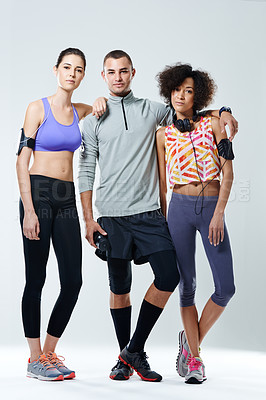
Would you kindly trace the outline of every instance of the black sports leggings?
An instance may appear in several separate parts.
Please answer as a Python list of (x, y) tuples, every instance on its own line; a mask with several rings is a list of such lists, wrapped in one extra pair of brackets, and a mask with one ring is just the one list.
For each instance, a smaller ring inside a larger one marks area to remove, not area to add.
[[(34, 207), (40, 223), (40, 241), (26, 239), (22, 232), (23, 239), (26, 273), (26, 283), (22, 300), (22, 314), (25, 336), (29, 338), (36, 338), (40, 337), (40, 306), (42, 289), (45, 282), (46, 274), (46, 268), (49, 252), (51, 237), (58, 264), (61, 290), (51, 315), (48, 326), (47, 333), (56, 337), (60, 337), (65, 329), (77, 300), (82, 283), (81, 266), (82, 251), (81, 242), (80, 228), (75, 199), (75, 191), (73, 182), (64, 181), (39, 175), (31, 175), (31, 190)], [(20, 199), (20, 217), (21, 227), (23, 226), (24, 210), (22, 202)]]

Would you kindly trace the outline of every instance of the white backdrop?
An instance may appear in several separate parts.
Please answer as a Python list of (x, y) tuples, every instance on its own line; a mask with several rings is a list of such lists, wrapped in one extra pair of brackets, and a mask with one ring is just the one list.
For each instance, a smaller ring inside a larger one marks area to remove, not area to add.
[[(205, 340), (205, 345), (258, 350), (265, 350), (265, 283), (266, 279), (264, 249), (265, 203), (264, 164), (265, 130), (263, 124), (265, 105), (265, 27), (266, 1), (226, 0), (222, 1), (208, 0), (135, 0), (131, 2), (118, 0), (96, 2), (88, 0), (73, 1), (65, 0), (39, 2), (34, 0), (11, 0), (7, 3), (1, 0), (1, 125), (1, 182), (1, 279), (0, 284), (1, 344), (24, 344), (20, 310), (20, 304), (24, 283), (24, 266), (21, 236), (18, 220), (18, 191), (15, 172), (17, 138), (28, 102), (55, 93), (56, 81), (52, 73), (52, 68), (60, 51), (67, 47), (78, 47), (86, 53), (88, 65), (84, 81), (74, 96), (73, 101), (92, 103), (97, 96), (109, 94), (100, 76), (103, 56), (112, 49), (123, 49), (131, 55), (137, 71), (133, 85), (134, 95), (160, 101), (155, 76), (165, 65), (181, 61), (209, 71), (215, 79), (219, 89), (212, 107), (219, 108), (223, 105), (230, 105), (239, 122), (239, 133), (234, 142), (236, 158), (234, 162), (235, 180), (226, 216), (233, 251), (237, 292), (223, 315)], [(83, 271), (84, 283), (76, 309), (62, 340), (66, 343), (97, 344), (103, 343), (116, 344), (108, 306), (109, 289), (105, 264), (94, 256), (94, 250), (83, 240)], [(175, 344), (177, 333), (181, 326), (178, 302), (178, 291), (172, 297), (148, 342), (153, 344), (162, 343)], [(59, 290), (58, 274), (54, 255), (51, 251), (46, 285), (43, 292), (42, 313), (42, 334), (44, 334), (48, 318)], [(199, 240), (197, 253), (198, 279), (197, 303), (200, 310), (213, 290), (211, 274)], [(137, 314), (145, 291), (153, 278), (149, 266), (134, 266), (134, 281), (132, 291), (134, 327)], [(77, 168), (77, 153), (75, 159), (75, 172)]]

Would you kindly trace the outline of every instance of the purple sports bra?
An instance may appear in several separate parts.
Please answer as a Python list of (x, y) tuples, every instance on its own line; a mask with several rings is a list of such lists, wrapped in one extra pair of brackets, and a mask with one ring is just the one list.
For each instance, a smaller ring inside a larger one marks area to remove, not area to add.
[(47, 98), (42, 98), (45, 113), (43, 126), (42, 124), (38, 130), (35, 141), (35, 151), (67, 151), (74, 152), (80, 145), (82, 140), (81, 135), (78, 124), (79, 122), (79, 118), (76, 109), (72, 104), (73, 110), (73, 120), (72, 124), (68, 125), (64, 125), (59, 123), (55, 118), (50, 107), (50, 105)]

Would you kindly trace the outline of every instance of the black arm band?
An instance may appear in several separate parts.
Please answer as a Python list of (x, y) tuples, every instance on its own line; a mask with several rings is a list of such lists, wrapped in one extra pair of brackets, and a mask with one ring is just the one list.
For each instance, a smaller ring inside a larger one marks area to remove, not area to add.
[(35, 139), (31, 138), (25, 136), (24, 130), (25, 129), (21, 128), (21, 136), (17, 153), (16, 154), (16, 155), (20, 155), (21, 151), (23, 147), (28, 147), (34, 150), (35, 144)]
[(217, 146), (219, 156), (222, 157), (227, 160), (232, 160), (234, 159), (234, 155), (232, 147), (232, 142), (228, 139), (222, 139)]

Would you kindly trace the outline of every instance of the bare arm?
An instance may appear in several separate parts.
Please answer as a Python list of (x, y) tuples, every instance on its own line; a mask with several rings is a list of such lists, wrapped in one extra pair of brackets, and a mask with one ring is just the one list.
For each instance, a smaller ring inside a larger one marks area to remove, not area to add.
[(159, 180), (160, 202), (163, 215), (164, 215), (166, 219), (167, 212), (167, 197), (166, 199), (167, 191), (166, 173), (165, 152), (165, 127), (162, 127), (157, 131), (156, 136), (157, 155), (158, 159), (159, 179)]
[[(28, 239), (35, 240), (39, 240), (38, 236), (40, 231), (39, 221), (34, 209), (31, 193), (31, 187), (29, 173), (29, 166), (30, 160), (32, 153), (32, 148), (24, 147), (21, 152), (17, 159), (16, 168), (17, 172), (17, 176), (19, 187), (21, 197), (24, 209), (23, 233)], [(24, 124), (23, 126), (26, 136), (31, 136), (33, 132), (35, 132), (39, 126), (43, 117), (43, 109), (39, 100), (35, 102), (30, 104), (27, 109)], [(35, 134), (33, 138), (37, 135)]]
[(221, 113), (221, 117), (219, 117), (219, 110), (208, 110), (207, 113), (211, 116), (216, 118), (219, 120), (221, 133), (226, 133), (225, 128), (227, 124), (228, 126), (230, 131), (230, 135), (229, 139), (231, 142), (238, 131), (238, 121), (229, 112), (225, 112), (225, 111)]
[[(233, 181), (233, 170), (232, 161), (227, 159), (226, 163), (224, 158), (220, 157), (221, 165), (223, 165), (222, 172), (223, 176), (220, 188), (218, 200), (213, 216), (209, 226), (209, 242), (215, 246), (222, 242), (224, 238), (224, 214), (225, 208), (227, 204), (231, 189)], [(212, 128), (218, 144), (222, 139), (227, 137), (225, 132), (222, 133), (220, 127), (218, 120), (214, 117), (212, 120)]]
[(85, 227), (85, 237), (94, 248), (96, 246), (93, 240), (93, 233), (97, 231), (103, 234), (107, 234), (93, 218), (93, 214), (92, 199), (96, 164), (99, 150), (97, 137), (95, 131), (94, 119), (90, 118), (86, 118), (82, 128), (82, 134), (84, 146), (84, 149), (79, 158), (79, 172), (78, 176), (80, 196), (82, 205)]
[(108, 100), (107, 98), (103, 97), (98, 97), (93, 104), (93, 106), (87, 104), (81, 103), (75, 103), (74, 105), (77, 110), (79, 116), (79, 120), (81, 120), (91, 113), (97, 117), (98, 118), (103, 115), (106, 111), (106, 104)]
[(92, 113), (92, 106), (87, 104), (81, 103), (73, 103), (73, 104), (76, 109), (80, 120), (84, 119), (85, 117), (91, 113)]
[(107, 234), (96, 221), (95, 222), (93, 218), (92, 199), (92, 190), (88, 190), (90, 191), (85, 191), (80, 194), (83, 212), (83, 215), (85, 223), (85, 230), (86, 228), (85, 236), (88, 241), (89, 241), (90, 245), (96, 248), (96, 246), (93, 239), (93, 233), (97, 231), (104, 235), (106, 235)]

